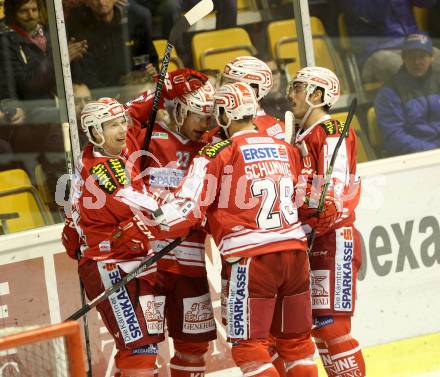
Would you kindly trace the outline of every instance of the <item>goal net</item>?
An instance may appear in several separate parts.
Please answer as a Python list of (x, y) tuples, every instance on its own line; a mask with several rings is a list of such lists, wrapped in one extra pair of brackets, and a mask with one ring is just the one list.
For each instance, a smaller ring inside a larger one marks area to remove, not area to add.
[(71, 321), (60, 324), (40, 327), (26, 327), (8, 328), (0, 329), (0, 377), (85, 377), (84, 359), (82, 341), (80, 333), (80, 325), (76, 322)]

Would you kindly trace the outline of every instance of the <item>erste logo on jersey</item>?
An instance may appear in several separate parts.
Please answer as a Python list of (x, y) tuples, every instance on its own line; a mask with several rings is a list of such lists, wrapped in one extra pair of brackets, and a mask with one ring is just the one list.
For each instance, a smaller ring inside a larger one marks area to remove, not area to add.
[(269, 136), (273, 136), (274, 137), (281, 133), (283, 133), (283, 130), (280, 124), (278, 123), (276, 123), (276, 124), (270, 127), (266, 130), (266, 132)]
[(288, 155), (287, 151), (286, 146), (282, 145), (258, 144), (260, 145), (244, 145), (240, 147), (245, 163), (251, 162), (272, 160), (288, 162)]

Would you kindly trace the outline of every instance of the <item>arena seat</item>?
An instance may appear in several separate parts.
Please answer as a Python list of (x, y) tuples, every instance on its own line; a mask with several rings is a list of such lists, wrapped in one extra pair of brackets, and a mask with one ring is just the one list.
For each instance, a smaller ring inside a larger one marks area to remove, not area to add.
[[(375, 154), (368, 140), (368, 138), (361, 126), (359, 121), (356, 115), (355, 115), (352, 120), (350, 127), (352, 127), (356, 133), (358, 141), (357, 148), (357, 162), (359, 163), (368, 161), (376, 159)], [(339, 112), (337, 113), (332, 113), (331, 117), (340, 121), (341, 122), (345, 122), (348, 112)]]
[[(273, 59), (277, 59), (287, 55), (290, 56), (292, 55), (292, 46), (289, 48), (288, 44), (293, 41), (284, 41), (284, 40), (280, 43), (279, 41), (286, 37), (288, 38), (297, 39), (296, 24), (294, 19), (288, 19), (286, 20), (276, 21), (269, 23), (267, 30), (269, 46)], [(322, 22), (319, 18), (315, 17), (310, 17), (311, 28), (313, 36), (322, 36), (327, 35), (324, 26)], [(277, 44), (286, 45), (288, 46), (282, 46), (282, 48), (277, 54)]]
[(44, 203), (49, 207), (49, 204), (53, 202), (53, 198), (51, 198), (51, 196), (47, 183), (47, 177), (43, 167), (42, 164), (38, 163), (35, 167), (35, 181), (36, 185), (35, 185)]
[[(284, 70), (288, 79), (291, 79), (301, 67), (298, 57), (299, 53), (295, 19), (279, 21), (271, 22), (267, 28), (269, 47), (273, 58)], [(341, 83), (342, 93), (349, 93), (348, 77), (343, 66), (340, 58), (327, 35), (321, 20), (315, 16), (310, 18), (312, 33), (312, 39), (316, 65), (328, 68), (337, 74)]]
[(423, 8), (415, 6), (412, 7), (412, 8), (414, 16), (415, 16), (416, 23), (419, 30), (424, 32), (428, 32), (428, 17), (429, 9), (427, 8)]
[(347, 26), (345, 20), (345, 15), (341, 12), (338, 16), (338, 29), (340, 37), (339, 42), (340, 47), (344, 50), (349, 50), (351, 47), (350, 38), (348, 33)]
[(361, 72), (355, 55), (352, 50), (352, 42), (349, 36), (344, 14), (340, 13), (338, 17), (338, 28), (340, 36), (340, 40), (339, 45), (342, 51), (342, 55), (345, 59), (349, 71), (351, 76), (351, 80), (354, 84), (355, 88), (366, 93), (370, 93), (370, 96), (374, 97), (376, 92), (383, 84), (383, 82), (379, 81), (367, 83), (362, 83)]
[(194, 61), (194, 65), (196, 69), (216, 69), (222, 72), (226, 64), (236, 57), (246, 55), (250, 55), (255, 56), (257, 52), (246, 30), (238, 28), (232, 28), (198, 33), (193, 36), (192, 43), (192, 49)]
[[(175, 49), (174, 47), (171, 53), (168, 71), (172, 71), (179, 68), (183, 68), (183, 66), (184, 66), (182, 61), (177, 54)], [(159, 57), (159, 61), (161, 62), (163, 58), (166, 48), (167, 44), (167, 40), (163, 39), (158, 39), (160, 40), (154, 40), (153, 43)]]
[(54, 222), (48, 209), (44, 204), (37, 190), (31, 183), (29, 178), (25, 171), (21, 169), (13, 169), (0, 172), (0, 215), (3, 219), (1, 222), (1, 232), (6, 233), (10, 233), (27, 230), (46, 225), (50, 225)]
[[(269, 48), (273, 58), (277, 59), (278, 57), (276, 53), (276, 45), (281, 39), (286, 37), (291, 38), (297, 38), (296, 27), (295, 19), (291, 18), (292, 19), (271, 22), (267, 27), (267, 33), (269, 45)], [(315, 17), (310, 17), (310, 26), (312, 29), (312, 36), (327, 35), (324, 26), (322, 22), (319, 18)], [(288, 50), (284, 46), (282, 52)]]
[(368, 134), (371, 145), (377, 150), (380, 150), (382, 147), (382, 138), (381, 133), (378, 127), (376, 115), (374, 107), (370, 107), (368, 110), (367, 114)]
[(237, 9), (238, 11), (247, 10), (251, 8), (254, 5), (250, 3), (250, 0), (237, 0)]

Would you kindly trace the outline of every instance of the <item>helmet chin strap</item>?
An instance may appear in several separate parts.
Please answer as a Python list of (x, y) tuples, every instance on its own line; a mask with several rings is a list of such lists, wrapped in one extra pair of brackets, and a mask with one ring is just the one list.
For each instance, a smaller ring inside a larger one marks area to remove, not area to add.
[(299, 128), (301, 131), (303, 128), (305, 123), (309, 117), (314, 108), (313, 106), (309, 105), (309, 107), (305, 114), (304, 114), (303, 118), (300, 119)]
[(103, 146), (105, 142), (105, 139), (101, 128), (101, 131), (99, 130), (94, 126), (93, 127), (99, 135), (101, 137), (102, 141), (99, 143), (96, 141), (90, 129), (91, 127), (87, 130), (88, 138), (90, 143), (91, 143), (97, 147), (102, 149)]
[(228, 137), (226, 138), (230, 138), (231, 136), (228, 131), (229, 128), (231, 124), (231, 120), (228, 116), (227, 119), (228, 117), (228, 123), (225, 125), (221, 124), (221, 122), (218, 122), (220, 126), (224, 130), (225, 134)]
[(307, 121), (310, 116), (311, 112), (316, 108), (322, 107), (326, 104), (323, 102), (317, 105), (312, 103), (310, 99), (311, 96), (314, 92), (317, 87), (315, 86), (317, 85), (310, 85), (307, 87), (307, 91), (306, 102), (309, 106), (308, 110), (306, 112), (301, 120), (299, 124), (299, 129), (303, 129), (304, 126), (306, 121)]
[(184, 122), (184, 117), (181, 106), (179, 106), (179, 110), (180, 120), (178, 120), (177, 111), (177, 106), (175, 106), (173, 110), (173, 117), (176, 124), (176, 131), (181, 135), (185, 137), (187, 137), (181, 133), (181, 128)]

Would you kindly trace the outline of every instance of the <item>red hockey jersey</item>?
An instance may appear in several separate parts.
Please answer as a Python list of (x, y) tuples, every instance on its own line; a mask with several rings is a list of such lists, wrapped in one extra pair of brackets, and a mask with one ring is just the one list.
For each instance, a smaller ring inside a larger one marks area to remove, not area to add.
[(146, 188), (142, 180), (141, 171), (141, 157), (137, 152), (142, 148), (145, 132), (140, 129), (140, 124), (146, 122), (152, 107), (154, 92), (147, 92), (126, 106), (134, 125), (127, 131), (127, 148), (117, 157), (111, 157), (105, 156), (95, 149), (92, 144), (87, 145), (81, 155), (76, 167), (76, 175), (72, 185), (72, 218), (79, 234), (82, 254), (85, 258), (93, 259), (99, 261), (113, 262), (129, 260), (135, 261), (145, 258), (145, 252), (138, 253), (125, 249), (111, 249), (111, 237), (121, 222), (127, 220), (134, 215), (130, 207), (114, 197), (121, 188), (130, 186), (137, 192), (146, 192)]
[(283, 122), (276, 118), (270, 115), (266, 114), (264, 110), (259, 110), (253, 120), (253, 122), (257, 127), (258, 131), (265, 133), (269, 136), (274, 137), (281, 140), (285, 140), (285, 126)]
[[(167, 190), (173, 194), (180, 184), (187, 172), (192, 160), (197, 153), (206, 143), (192, 141), (172, 131), (164, 125), (160, 124), (155, 124), (149, 148), (151, 156), (148, 160), (148, 166), (144, 180), (150, 192)], [(187, 276), (202, 276), (206, 275), (205, 263), (205, 249), (204, 244), (206, 233), (201, 229), (193, 232), (178, 246), (158, 261), (158, 269), (180, 274)], [(154, 251), (158, 251), (167, 245), (171, 240), (164, 240), (162, 241), (153, 241), (152, 246)]]
[(181, 228), (182, 232), (198, 222), (204, 224), (212, 235), (220, 251), (225, 258), (238, 257), (246, 257), (292, 249), (306, 250), (306, 237), (298, 220), (297, 211), (293, 203), (294, 197), (294, 189), (300, 170), (300, 164), (298, 152), (288, 144), (258, 131), (243, 131), (235, 134), (229, 139), (204, 147), (193, 161), (187, 175), (175, 195), (175, 199), (161, 207), (167, 223), (173, 232)]
[[(299, 147), (302, 158), (302, 169), (301, 174), (306, 177), (309, 184), (310, 207), (317, 207), (321, 192), (321, 186), (325, 176), (337, 142), (341, 134), (344, 124), (332, 119), (327, 115), (321, 119), (314, 125), (306, 129), (297, 132), (295, 140), (297, 146)], [(336, 159), (332, 175), (331, 183), (329, 187), (328, 194), (335, 198), (338, 210), (340, 215), (333, 228), (352, 225), (355, 220), (355, 209), (359, 201), (361, 188), (360, 182), (360, 178), (356, 170), (356, 146), (357, 144), (356, 133), (351, 127), (348, 134), (343, 140)]]

